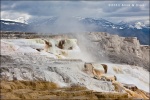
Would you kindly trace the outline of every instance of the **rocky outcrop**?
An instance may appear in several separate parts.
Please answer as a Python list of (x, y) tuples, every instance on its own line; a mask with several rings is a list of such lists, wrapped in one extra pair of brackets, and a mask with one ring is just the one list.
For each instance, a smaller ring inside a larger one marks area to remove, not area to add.
[(85, 68), (84, 71), (88, 74), (89, 74), (94, 78), (100, 80), (109, 81), (113, 81), (117, 80), (116, 76), (111, 75), (107, 75), (108, 66), (105, 64), (101, 64), (101, 66), (98, 66), (103, 68), (102, 69), (101, 71), (99, 68), (98, 69), (94, 68), (93, 64), (91, 63), (85, 63), (84, 68)]
[(144, 91), (139, 89), (135, 86), (132, 85), (132, 87), (129, 83), (129, 85), (127, 84), (122, 84), (116, 81), (114, 81), (111, 83), (115, 86), (115, 90), (120, 92), (124, 91), (129, 94), (127, 95), (131, 98), (138, 99), (142, 98), (143, 99), (149, 99), (149, 95)]
[(45, 45), (45, 47), (44, 48), (47, 53), (48, 51), (48, 49), (52, 47), (52, 44), (49, 42), (45, 40), (44, 39)]
[(117, 35), (111, 35), (107, 33), (103, 32), (95, 32), (89, 34), (89, 35), (91, 39), (96, 45), (98, 47), (100, 47), (103, 52), (108, 58), (111, 62), (116, 63), (122, 63), (126, 64), (135, 65), (141, 66), (149, 70), (149, 53), (150, 47), (145, 45), (140, 45), (139, 40), (138, 41), (136, 37), (120, 37)]

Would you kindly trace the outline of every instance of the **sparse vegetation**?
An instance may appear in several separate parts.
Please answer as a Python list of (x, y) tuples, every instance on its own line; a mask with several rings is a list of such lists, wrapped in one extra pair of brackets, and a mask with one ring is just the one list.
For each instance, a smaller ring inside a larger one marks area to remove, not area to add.
[(90, 100), (101, 99), (105, 100), (109, 98), (115, 99), (120, 98), (128, 98), (128, 95), (124, 93), (125, 94), (115, 93), (108, 93), (94, 92), (86, 88), (79, 85), (73, 85), (69, 87), (60, 88), (57, 84), (51, 82), (39, 81), (1, 81), (0, 89), (1, 91), (1, 100), (6, 99), (45, 99), (75, 99), (79, 100), (83, 99)]

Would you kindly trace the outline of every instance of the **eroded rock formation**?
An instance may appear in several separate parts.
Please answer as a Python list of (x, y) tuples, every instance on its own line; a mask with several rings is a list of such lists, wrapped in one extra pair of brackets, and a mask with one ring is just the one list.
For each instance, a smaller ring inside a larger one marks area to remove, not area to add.
[(144, 45), (140, 45), (139, 40), (138, 41), (136, 37), (120, 37), (117, 35), (111, 35), (107, 33), (103, 32), (93, 32), (89, 34), (90, 38), (95, 44), (96, 46), (101, 48), (101, 49), (105, 55), (106, 56), (108, 56), (109, 60), (114, 63), (122, 63), (126, 64), (135, 65), (141, 66), (149, 70), (149, 54), (150, 46)]

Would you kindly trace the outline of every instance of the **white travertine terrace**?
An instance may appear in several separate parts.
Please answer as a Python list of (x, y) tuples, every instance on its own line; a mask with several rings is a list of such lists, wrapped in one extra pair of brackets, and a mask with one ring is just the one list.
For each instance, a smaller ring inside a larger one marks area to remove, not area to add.
[[(47, 41), (52, 42), (52, 46), (47, 53), (44, 50), (44, 45), (45, 45), (42, 39), (1, 39), (1, 54), (6, 62), (2, 62), (1, 67), (2, 71), (1, 74), (2, 78), (6, 78), (9, 80), (17, 79), (18, 80), (41, 80), (54, 82), (58, 84), (60, 86), (69, 86), (72, 84), (79, 84), (87, 87), (88, 89), (96, 91), (102, 91), (109, 92), (114, 91), (114, 87), (111, 82), (107, 81), (104, 81), (95, 79), (88, 74), (84, 72), (84, 66), (85, 62), (81, 61), (79, 56), (82, 51), (80, 49), (77, 44), (77, 40), (75, 39), (67, 39), (65, 40), (67, 44), (63, 44), (63, 49), (59, 48), (58, 44), (60, 40), (47, 39)], [(138, 88), (144, 90), (148, 92), (149, 90), (149, 72), (142, 68), (141, 67), (128, 65), (118, 64), (105, 63), (108, 67), (107, 76), (115, 75), (117, 77), (117, 81), (121, 83), (132, 84), (136, 85)], [(99, 70), (103, 70), (100, 63), (93, 63), (94, 68)], [(10, 61), (6, 60), (8, 55), (11, 59)], [(40, 51), (36, 50), (40, 48)]]

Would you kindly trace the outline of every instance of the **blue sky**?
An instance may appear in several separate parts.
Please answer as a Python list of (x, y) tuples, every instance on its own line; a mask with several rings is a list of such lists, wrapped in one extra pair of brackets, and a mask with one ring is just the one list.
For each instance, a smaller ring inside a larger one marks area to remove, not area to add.
[[(25, 19), (26, 20), (30, 20), (28, 21), (38, 18), (48, 18), (52, 16), (65, 17), (65, 18), (72, 17), (84, 17), (103, 18), (113, 22), (118, 22), (122, 20), (126, 21), (141, 20), (148, 20), (149, 18), (149, 1), (1, 1), (1, 19), (6, 19), (15, 20), (21, 17)], [(132, 5), (130, 4), (138, 5), (136, 6), (125, 6), (126, 5)], [(117, 4), (119, 6), (114, 6)], [(122, 4), (124, 5), (123, 7)]]

